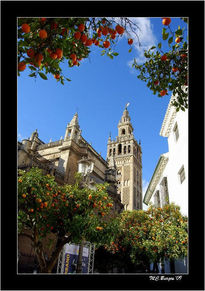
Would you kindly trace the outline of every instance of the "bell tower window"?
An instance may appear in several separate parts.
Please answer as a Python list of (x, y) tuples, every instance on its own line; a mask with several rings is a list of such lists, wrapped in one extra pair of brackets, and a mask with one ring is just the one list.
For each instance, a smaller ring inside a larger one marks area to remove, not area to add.
[(109, 154), (110, 157), (112, 153), (112, 149), (110, 149)]
[(129, 144), (128, 147), (128, 153), (130, 153), (131, 149)]
[(122, 145), (120, 143), (118, 146), (118, 154), (121, 154), (122, 152)]
[(125, 129), (123, 127), (122, 131), (122, 135), (125, 135)]
[(113, 150), (113, 156), (115, 156), (115, 147)]

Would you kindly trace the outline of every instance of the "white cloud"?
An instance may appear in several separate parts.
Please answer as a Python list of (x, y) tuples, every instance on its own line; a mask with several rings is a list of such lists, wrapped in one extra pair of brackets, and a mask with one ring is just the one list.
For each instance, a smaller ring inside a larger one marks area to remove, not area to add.
[[(127, 37), (133, 38), (133, 45), (136, 52), (136, 57), (135, 57), (138, 64), (139, 64), (143, 63), (146, 59), (144, 56), (144, 51), (147, 50), (153, 46), (157, 44), (157, 39), (153, 32), (153, 27), (149, 18), (139, 17), (141, 18), (130, 18), (131, 21), (139, 27), (139, 29), (136, 28), (135, 31), (139, 37), (139, 40), (138, 39), (134, 33), (130, 30), (129, 29), (130, 36)], [(129, 65), (130, 65), (134, 62), (130, 60)], [(140, 40), (140, 45), (139, 47), (139, 42)]]

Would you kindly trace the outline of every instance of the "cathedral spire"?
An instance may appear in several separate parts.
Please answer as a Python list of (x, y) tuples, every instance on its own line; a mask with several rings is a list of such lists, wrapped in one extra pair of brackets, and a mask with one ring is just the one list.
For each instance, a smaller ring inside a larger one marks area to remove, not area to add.
[(132, 134), (133, 130), (133, 129), (132, 125), (130, 121), (131, 119), (129, 115), (128, 109), (127, 108), (129, 105), (129, 103), (127, 103), (123, 112), (123, 114), (118, 124), (118, 136), (126, 135), (131, 134)]
[(70, 139), (76, 139), (80, 134), (80, 129), (78, 119), (78, 113), (76, 112), (72, 119), (68, 124), (66, 129), (65, 138), (64, 136), (64, 141)]

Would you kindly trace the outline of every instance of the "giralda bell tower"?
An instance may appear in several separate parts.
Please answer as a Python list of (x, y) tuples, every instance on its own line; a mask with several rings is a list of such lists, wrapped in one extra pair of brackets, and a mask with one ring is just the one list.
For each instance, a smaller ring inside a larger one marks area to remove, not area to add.
[(127, 104), (121, 118), (118, 124), (118, 135), (115, 140), (111, 140), (111, 137), (109, 137), (107, 147), (107, 162), (113, 164), (113, 159), (117, 170), (117, 174), (118, 192), (121, 197), (121, 201), (124, 205), (124, 209), (127, 210), (142, 209), (142, 156), (141, 145), (135, 139), (133, 133), (133, 129), (132, 125), (130, 121), (131, 120), (127, 108)]

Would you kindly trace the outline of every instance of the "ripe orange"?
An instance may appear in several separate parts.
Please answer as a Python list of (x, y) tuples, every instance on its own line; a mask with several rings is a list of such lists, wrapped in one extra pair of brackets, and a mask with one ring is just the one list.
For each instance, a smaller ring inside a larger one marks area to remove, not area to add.
[(22, 194), (22, 197), (25, 198), (26, 198), (26, 194)]
[(103, 44), (104, 47), (107, 48), (110, 46), (110, 42), (108, 41), (104, 41)]
[(76, 60), (74, 61), (73, 61), (72, 65), (73, 63), (73, 67), (74, 66), (79, 64), (80, 63)]
[(22, 24), (21, 28), (24, 33), (29, 33), (30, 31), (30, 27), (27, 23), (23, 23), (25, 24)]
[(38, 198), (35, 200), (39, 203), (41, 203), (43, 201), (39, 198)]
[(79, 31), (82, 32), (85, 30), (85, 26), (82, 22), (78, 27)]
[[(18, 65), (18, 70), (20, 71), (24, 71), (26, 67), (26, 66), (25, 62), (20, 62)], [(20, 180), (19, 179), (19, 181), (20, 181)], [(21, 181), (22, 181), (22, 180), (21, 179)]]
[(85, 41), (85, 46), (91, 46), (93, 44), (93, 40), (91, 39), (87, 39), (86, 43)]
[(41, 23), (42, 22), (45, 22), (46, 20), (46, 18), (40, 18)]
[(27, 50), (27, 55), (31, 58), (33, 58), (35, 54), (35, 53), (34, 49), (31, 48)]
[(48, 203), (46, 202), (45, 201), (43, 205), (46, 207), (47, 207)]
[(92, 195), (89, 195), (88, 198), (90, 201), (92, 199)]
[(159, 81), (157, 80), (153, 82), (155, 83), (154, 84), (155, 86), (159, 84)]
[(125, 29), (121, 26), (119, 25), (117, 25), (116, 28), (115, 28), (118, 33), (119, 34), (123, 34)]
[(128, 44), (131, 45), (133, 44), (133, 39), (129, 38), (128, 40)]
[(101, 37), (102, 33), (102, 32), (99, 27), (97, 30), (98, 37)]
[(116, 36), (113, 32), (111, 35), (112, 40), (113, 39), (117, 38), (116, 37)]
[(166, 18), (162, 18), (162, 24), (165, 25), (169, 25), (171, 22), (171, 18), (170, 18), (164, 17)]
[(28, 211), (33, 212), (34, 212), (34, 208), (33, 210), (32, 208)]
[(63, 50), (61, 48), (57, 48), (55, 53), (57, 54), (57, 58), (60, 59), (63, 57)]
[(96, 46), (100, 45), (99, 44), (99, 40), (96, 40), (95, 43)]
[(179, 38), (178, 36), (175, 40), (176, 43), (179, 43), (181, 40), (180, 36)]
[(55, 73), (54, 78), (58, 80), (59, 78), (60, 80), (60, 74), (56, 74)]
[(184, 59), (188, 56), (186, 54), (182, 54), (179, 56), (183, 59)]
[(84, 34), (83, 34), (80, 39), (84, 44), (87, 40), (87, 36)]
[(43, 29), (42, 28), (39, 32), (39, 37), (42, 39), (46, 39), (47, 37), (47, 31)]
[(163, 55), (161, 58), (162, 61), (166, 61), (167, 59), (167, 55)]
[(43, 59), (43, 55), (40, 53), (39, 53), (35, 55), (35, 61), (38, 62), (40, 61), (40, 63)]
[(173, 72), (177, 72), (179, 69), (177, 67), (173, 67), (172, 70)]
[(74, 38), (77, 40), (79, 40), (81, 37), (81, 32), (80, 31), (76, 31), (74, 34)]
[(108, 33), (108, 29), (109, 28), (105, 27), (102, 29), (102, 33), (105, 37)]
[(22, 179), (19, 179), (18, 182), (21, 183), (22, 183)]
[(76, 54), (72, 53), (70, 56), (70, 57), (73, 61), (74, 63), (77, 59), (77, 58)]
[(56, 57), (58, 57), (56, 53), (54, 53), (54, 52), (50, 54), (50, 57), (54, 60), (58, 58)]
[(102, 24), (105, 24), (106, 23), (106, 19), (104, 17), (102, 20)]
[(160, 93), (161, 96), (164, 96), (167, 92), (167, 90), (161, 90)]

